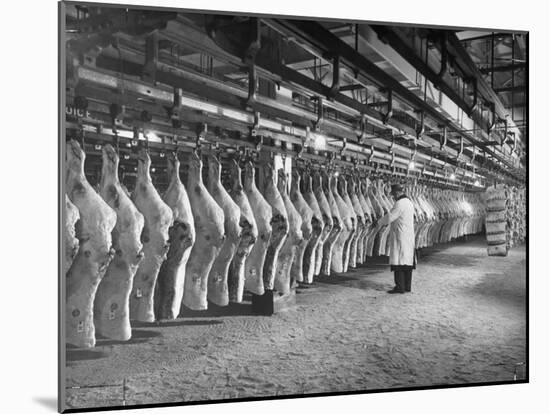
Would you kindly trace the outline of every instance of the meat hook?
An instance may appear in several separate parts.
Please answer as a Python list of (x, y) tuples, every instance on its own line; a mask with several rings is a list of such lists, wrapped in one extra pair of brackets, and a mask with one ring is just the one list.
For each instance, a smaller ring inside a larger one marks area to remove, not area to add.
[(323, 97), (320, 96), (316, 98), (317, 100), (317, 118), (315, 122), (314, 123), (314, 130), (319, 133), (321, 125), (324, 119), (324, 114)]
[(343, 143), (342, 147), (340, 151), (340, 156), (344, 156), (343, 155), (346, 149), (347, 145), (347, 140), (344, 136), (343, 141)]
[(440, 150), (444, 150), (445, 147), (447, 143), (447, 128), (445, 125), (443, 128), (443, 132), (440, 141)]

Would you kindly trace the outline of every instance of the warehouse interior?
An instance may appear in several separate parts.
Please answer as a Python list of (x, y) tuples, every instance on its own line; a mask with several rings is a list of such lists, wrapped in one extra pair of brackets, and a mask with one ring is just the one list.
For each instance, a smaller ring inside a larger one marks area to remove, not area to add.
[[(63, 402), (66, 409), (252, 398), (521, 381), (527, 379), (526, 276), (528, 137), (528, 33), (290, 18), (65, 3), (62, 7), (63, 108), (65, 115), (62, 170), (66, 177), (62, 203), (64, 229), (61, 276), (65, 283)], [(401, 184), (414, 205), (416, 266), (411, 294), (387, 295), (394, 282), (388, 261), (391, 228), (379, 223), (392, 209), (391, 184)]]

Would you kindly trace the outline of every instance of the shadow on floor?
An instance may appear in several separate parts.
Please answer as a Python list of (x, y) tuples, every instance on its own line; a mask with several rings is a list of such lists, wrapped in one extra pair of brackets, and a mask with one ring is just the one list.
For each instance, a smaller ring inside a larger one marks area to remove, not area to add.
[(155, 326), (162, 327), (185, 326), (196, 326), (217, 325), (225, 323), (220, 320), (214, 320), (210, 319), (208, 320), (179, 320), (161, 321), (157, 322)]
[(526, 307), (526, 298), (525, 275), (513, 275), (497, 273), (486, 273), (481, 281), (477, 284), (471, 287), (467, 288), (469, 294), (474, 294), (486, 296), (515, 307), (524, 308)]
[(33, 401), (42, 406), (53, 412), (57, 412), (57, 398), (53, 397), (33, 397)]
[(66, 359), (67, 363), (78, 361), (94, 360), (104, 358), (108, 356), (107, 352), (103, 352), (95, 350), (72, 348), (68, 348), (66, 351)]
[[(153, 331), (136, 329), (132, 329), (132, 336), (130, 340), (126, 341), (115, 340), (111, 340), (106, 338), (99, 338), (97, 341), (96, 346), (117, 345), (126, 345), (130, 344), (143, 343), (148, 341), (149, 339), (157, 337), (162, 333)], [(140, 324), (138, 323), (133, 323), (134, 328)], [(151, 325), (147, 326), (151, 328)]]
[(250, 303), (251, 297), (249, 294), (243, 297), (243, 303), (231, 303), (227, 306), (220, 306), (210, 303), (208, 305), (208, 309), (199, 311), (195, 311), (183, 306), (178, 317), (181, 318), (216, 317), (235, 316), (250, 316), (255, 315), (252, 310), (251, 301)]
[(346, 282), (359, 280), (355, 277), (342, 274), (334, 273), (329, 276), (324, 275), (320, 275), (315, 278), (315, 282), (320, 284), (341, 285), (346, 285)]

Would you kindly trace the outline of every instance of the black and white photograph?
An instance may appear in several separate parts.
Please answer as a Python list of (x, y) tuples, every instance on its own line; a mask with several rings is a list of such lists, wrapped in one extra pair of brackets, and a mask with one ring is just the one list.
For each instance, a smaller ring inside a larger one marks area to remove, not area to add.
[(469, 386), (526, 384), (530, 379), (528, 340), (529, 73), (530, 33), (516, 28), (468, 27), (401, 23), (317, 17), (62, 1), (59, 6), (59, 411), (76, 411), (323, 396)]

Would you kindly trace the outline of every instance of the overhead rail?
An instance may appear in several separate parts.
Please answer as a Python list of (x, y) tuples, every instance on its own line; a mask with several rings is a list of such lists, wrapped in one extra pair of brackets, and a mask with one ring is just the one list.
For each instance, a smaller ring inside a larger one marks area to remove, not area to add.
[[(455, 125), (441, 113), (406, 88), (365, 57), (357, 52), (353, 48), (316, 22), (278, 19), (265, 19), (266, 23), (280, 31), (288, 36), (295, 36), (318, 50), (320, 54), (333, 53), (337, 50), (340, 55), (342, 63), (355, 70), (362, 72), (364, 76), (372, 80), (380, 87), (392, 89), (396, 95), (411, 106), (428, 115), (441, 124), (447, 124), (450, 131), (460, 135), (471, 143), (482, 148), (484, 143), (471, 134), (462, 132), (461, 128)], [(512, 170), (515, 167), (508, 157), (488, 148), (486, 152)]]
[[(247, 100), (247, 89), (206, 76), (207, 75), (165, 63), (158, 62), (156, 74), (157, 80), (168, 85), (177, 85), (192, 93), (237, 107), (241, 106), (243, 100)], [(320, 122), (319, 113), (310, 112), (282, 102), (259, 95), (255, 95), (255, 102), (250, 106), (268, 114), (290, 120), (305, 127), (312, 123), (316, 125)], [(363, 117), (363, 130), (359, 122), (359, 128), (327, 119), (322, 119), (323, 131), (339, 137), (347, 138), (352, 142), (375, 142), (381, 145), (390, 145), (387, 140), (373, 134), (372, 129), (365, 133), (366, 125)], [(143, 56), (134, 50), (120, 47), (125, 53), (126, 59), (121, 61), (97, 58), (96, 65), (115, 71), (123, 68), (125, 74), (138, 76), (144, 68), (138, 63), (143, 61)], [(442, 148), (438, 139), (426, 137), (423, 141), (418, 141), (419, 153), (428, 153), (433, 156), (434, 146), (438, 155), (444, 154), (446, 162), (453, 164), (471, 161), (467, 155), (459, 155), (453, 145), (448, 143)], [(474, 164), (480, 171), (483, 166), (479, 163)], [(383, 124), (379, 123), (380, 127), (387, 129)], [(321, 106), (325, 101), (320, 99)], [(441, 165), (444, 161), (438, 160)]]
[[(116, 75), (95, 69), (79, 66), (76, 70), (78, 78), (85, 83), (95, 84), (106, 89), (102, 96), (100, 91), (86, 90), (94, 101), (89, 104), (90, 110), (105, 114), (99, 120), (110, 125), (110, 106), (107, 102), (118, 99), (117, 105), (132, 105), (138, 109), (136, 116), (143, 107), (151, 110), (155, 106), (150, 102), (157, 101), (156, 112), (152, 111), (151, 121), (144, 123), (137, 123), (144, 129), (153, 129), (162, 134), (169, 136), (177, 134), (163, 108), (167, 105), (174, 105), (174, 92), (170, 88), (159, 85), (153, 87), (143, 82), (128, 79), (122, 80)], [(218, 105), (196, 98), (191, 97), (177, 91), (180, 120), (202, 125), (206, 123), (228, 129), (234, 129), (236, 124), (242, 124), (240, 130), (244, 132), (257, 123), (256, 135), (262, 135), (294, 145), (304, 146), (308, 140), (311, 147), (320, 134), (316, 134), (306, 129), (292, 127), (273, 120), (258, 117), (246, 111)], [(397, 163), (405, 169), (409, 167), (413, 150), (393, 143), (392, 147), (393, 153), (389, 154), (388, 147), (375, 143), (366, 148), (353, 143), (345, 143), (341, 140), (323, 136), (322, 150), (337, 153), (345, 163), (347, 156), (357, 159), (367, 166), (375, 162), (390, 165)], [(412, 174), (423, 174), (446, 179), (444, 172), (445, 162), (422, 154), (415, 153), (417, 168), (413, 168)], [(476, 181), (486, 179), (482, 175), (469, 171), (465, 168), (458, 168), (462, 174), (463, 184), (474, 185)], [(125, 95), (121, 95), (110, 91), (119, 89), (124, 82)], [(140, 100), (135, 99), (138, 95), (143, 98), (140, 105)], [(131, 124), (136, 117), (128, 117)], [(105, 98), (110, 101), (101, 103)]]

